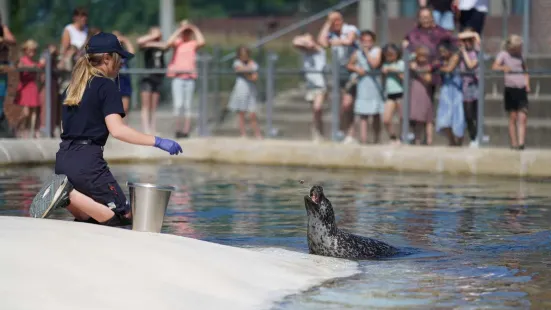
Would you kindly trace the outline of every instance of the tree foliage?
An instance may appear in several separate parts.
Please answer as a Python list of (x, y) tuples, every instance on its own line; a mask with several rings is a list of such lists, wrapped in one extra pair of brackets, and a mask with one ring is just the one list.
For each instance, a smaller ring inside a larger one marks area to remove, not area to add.
[[(159, 0), (10, 0), (10, 27), (20, 41), (31, 37), (43, 44), (46, 43), (59, 41), (63, 27), (70, 22), (73, 9), (79, 6), (87, 7), (89, 11), (89, 25), (108, 31), (117, 30), (128, 34), (145, 32), (150, 26), (158, 24), (159, 14)], [(174, 0), (176, 20), (186, 19), (197, 20), (211, 18), (249, 16), (287, 16), (300, 14), (305, 15), (312, 14), (340, 1), (337, 0), (187, 0)]]

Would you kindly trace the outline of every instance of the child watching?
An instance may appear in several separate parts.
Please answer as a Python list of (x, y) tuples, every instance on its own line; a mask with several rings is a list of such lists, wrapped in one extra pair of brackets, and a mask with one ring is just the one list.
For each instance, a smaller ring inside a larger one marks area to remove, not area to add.
[(458, 35), (460, 42), (459, 48), (461, 53), (460, 70), (464, 72), (469, 70), (473, 74), (466, 74), (462, 75), (462, 83), (464, 116), (470, 140), (470, 147), (477, 147), (478, 143), (476, 139), (477, 135), (478, 102), (479, 89), (478, 84), (478, 77), (476, 73), (478, 66), (478, 61), (479, 49), (476, 47), (478, 35), (475, 31), (464, 31)]
[(385, 80), (385, 84), (386, 100), (384, 109), (383, 122), (389, 135), (392, 144), (400, 144), (400, 139), (398, 139), (392, 123), (392, 120), (397, 111), (400, 118), (400, 129), (402, 126), (402, 110), (401, 103), (403, 95), (403, 74), (405, 65), (403, 60), (401, 58), (401, 49), (395, 44), (387, 44), (383, 49), (383, 61), (382, 70)]
[(505, 109), (509, 114), (509, 133), (511, 149), (523, 150), (525, 146), (526, 126), (527, 122), (528, 102), (527, 93), (530, 92), (530, 86), (529, 75), (521, 72), (528, 70), (522, 54), (522, 48), (523, 42), (521, 37), (517, 35), (511, 35), (506, 41), (503, 47), (505, 49), (498, 54), (492, 66), (492, 70), (505, 72), (504, 81), (505, 86), (504, 93), (504, 105)]
[(409, 119), (413, 126), (413, 130), (415, 137), (414, 143), (420, 146), (424, 130), (427, 145), (431, 145), (433, 137), (432, 131), (433, 117), (432, 91), (433, 81), (432, 67), (430, 61), (430, 50), (425, 46), (418, 46), (415, 51), (415, 56), (410, 65), (411, 72), (410, 101), (410, 108)]
[[(24, 71), (20, 73), (20, 81), (17, 90), (16, 103), (24, 107), (23, 112), (24, 116), (19, 125), (19, 136), (23, 138), (30, 138), (30, 135), (35, 138), (40, 137), (39, 130), (38, 117), (40, 109), (39, 91), (37, 83), (37, 73), (35, 72)], [(33, 59), (35, 58), (38, 46), (37, 42), (33, 40), (27, 40), (22, 46), (22, 55), (19, 60), (18, 65), (19, 68), (43, 68), (46, 64), (43, 62), (37, 62)]]
[(245, 113), (249, 111), (251, 126), (255, 133), (256, 139), (263, 139), (258, 124), (256, 112), (256, 103), (257, 93), (256, 82), (258, 78), (258, 74), (254, 71), (258, 70), (258, 65), (250, 56), (250, 52), (244, 45), (237, 48), (237, 59), (233, 62), (233, 67), (237, 75), (236, 81), (230, 97), (229, 107), (233, 111), (237, 112), (239, 116), (239, 126), (241, 137), (246, 139), (245, 117)]

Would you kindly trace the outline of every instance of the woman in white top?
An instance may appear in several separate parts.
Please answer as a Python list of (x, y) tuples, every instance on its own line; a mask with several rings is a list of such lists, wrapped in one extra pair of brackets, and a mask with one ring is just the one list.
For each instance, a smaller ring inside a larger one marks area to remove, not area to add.
[(63, 53), (69, 46), (73, 45), (79, 49), (83, 47), (88, 37), (88, 30), (87, 23), (88, 15), (87, 11), (83, 8), (76, 8), (73, 12), (73, 22), (65, 27), (63, 33), (61, 43), (61, 53)]

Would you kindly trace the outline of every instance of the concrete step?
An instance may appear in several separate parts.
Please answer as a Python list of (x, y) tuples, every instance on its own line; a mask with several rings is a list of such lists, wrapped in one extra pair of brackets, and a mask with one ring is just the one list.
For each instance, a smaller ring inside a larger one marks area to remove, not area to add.
[[(551, 95), (551, 70), (549, 75), (535, 74), (530, 77), (530, 82), (533, 93), (538, 93), (544, 95)], [(503, 76), (487, 76), (485, 79), (485, 94), (502, 94), (504, 87), (504, 80)], [(276, 91), (286, 91), (290, 89), (276, 85)], [(295, 87), (292, 84), (290, 87)]]
[[(301, 123), (292, 123), (283, 128), (278, 128), (279, 130), (278, 135), (270, 138), (271, 139), (300, 140), (307, 141), (311, 141), (312, 138), (309, 124)], [(227, 128), (215, 130), (213, 134), (217, 136), (221, 136), (236, 137), (241, 136), (236, 124), (234, 128)], [(447, 145), (447, 141), (445, 137), (438, 135), (434, 137), (434, 145)], [(331, 139), (331, 127), (329, 123), (324, 126), (324, 139), (329, 140)], [(382, 130), (380, 138), (380, 143), (386, 144), (391, 142), (386, 132)], [(247, 128), (247, 133), (250, 138), (254, 137), (253, 131), (249, 128)], [(373, 140), (372, 132), (368, 132), (368, 140), (371, 144)], [(265, 127), (262, 127), (261, 130), (264, 136), (267, 137)]]
[[(536, 96), (529, 96), (529, 119), (551, 119), (551, 96), (549, 95), (534, 97)], [(492, 96), (487, 96), (485, 101), (485, 105), (484, 109), (486, 117), (496, 117), (507, 118), (508, 115), (504, 108), (503, 96), (496, 97)]]
[[(273, 115), (284, 113), (294, 115), (311, 114), (311, 104), (307, 102), (302, 98), (297, 96), (296, 98), (292, 98), (284, 101), (280, 100), (276, 100), (273, 109)], [(538, 97), (531, 95), (529, 98), (529, 114), (531, 119), (535, 118), (542, 119), (551, 119), (551, 95), (539, 96)], [(486, 96), (485, 105), (485, 116), (488, 117), (509, 117), (508, 116), (504, 109), (503, 98), (502, 96), (489, 96)], [(326, 100), (323, 107), (324, 114), (331, 113), (331, 100)], [(263, 104), (261, 109), (264, 109)]]
[[(286, 111), (281, 113), (274, 112), (272, 116), (272, 122), (273, 126), (284, 126), (287, 124), (311, 124), (312, 120), (312, 116), (311, 113), (305, 114), (298, 114)], [(534, 118), (528, 118), (527, 128), (532, 129), (551, 128), (551, 120)], [(486, 125), (491, 126), (504, 127), (508, 126), (508, 117), (485, 117), (484, 121)], [(233, 116), (228, 117), (226, 121), (218, 126), (219, 129), (223, 129), (227, 126), (233, 126), (233, 122), (237, 122), (237, 119)], [(332, 115), (329, 113), (323, 113), (322, 119), (325, 124), (331, 124), (332, 120)], [(259, 123), (263, 126), (266, 124), (266, 117), (265, 113), (261, 112), (257, 114)], [(393, 121), (398, 122), (396, 116)]]
[[(551, 139), (548, 138), (551, 136), (551, 126), (544, 127), (540, 126), (531, 126), (529, 121), (527, 128), (527, 131), (525, 145), (529, 148), (551, 148)], [(489, 137), (488, 145), (493, 146), (506, 147), (510, 145), (507, 125), (503, 125), (500, 121), (498, 125), (489, 122), (485, 122), (484, 131), (485, 129), (485, 136)]]
[[(272, 127), (278, 130), (279, 136), (288, 139), (310, 140), (311, 136), (311, 115), (304, 115), (284, 113), (280, 114), (274, 114), (272, 120)], [(551, 132), (551, 122), (539, 119), (532, 119), (528, 121), (526, 144), (528, 145), (547, 148), (551, 147), (551, 139), (549, 139)], [(492, 117), (494, 118), (485, 118), (485, 127), (484, 125), (485, 136), (489, 137), (488, 145), (508, 147), (509, 143), (508, 130), (508, 118)], [(236, 119), (232, 119), (213, 130), (213, 134), (218, 135), (239, 136)], [(324, 115), (323, 119), (324, 123), (324, 131), (327, 137), (330, 137), (331, 131), (331, 115)], [(447, 140), (439, 135), (435, 135), (435, 144), (443, 145), (447, 144)], [(264, 132), (266, 126), (266, 120), (265, 115), (259, 114), (259, 124)], [(388, 141), (385, 132), (383, 141)], [(394, 118), (394, 123), (398, 125), (398, 120)]]
[[(274, 115), (273, 123), (273, 128), (279, 129), (279, 135), (275, 138), (282, 138), (296, 140), (311, 140), (311, 119), (309, 114), (303, 118), (299, 115), (292, 116), (283, 114), (278, 116)], [(528, 123), (526, 143), (527, 147), (551, 148), (551, 122), (544, 120), (530, 119)], [(485, 118), (485, 133), (490, 139), (488, 145), (507, 147), (509, 144), (508, 131), (508, 122), (506, 118)], [(171, 113), (168, 111), (161, 111), (157, 113), (158, 121), (158, 134), (168, 138), (175, 136)], [(234, 116), (230, 115), (227, 121), (217, 128), (215, 128), (211, 131), (211, 135), (224, 136), (239, 136), (239, 131), (237, 126), (237, 122)], [(129, 116), (129, 125), (137, 129), (141, 130), (141, 126), (138, 112), (132, 112)], [(331, 119), (329, 114), (324, 117), (324, 130), (326, 138), (330, 138), (331, 130)], [(439, 145), (447, 145), (445, 137), (435, 134), (434, 144)], [(265, 136), (266, 121), (264, 115), (259, 115), (259, 124)], [(196, 122), (194, 117), (192, 120), (192, 135), (196, 135)], [(381, 135), (382, 143), (388, 142), (388, 137), (385, 131)], [(252, 136), (250, 129), (248, 133)]]
[[(311, 140), (310, 129), (309, 124), (301, 123), (293, 123), (279, 129), (279, 134), (273, 138), (277, 139), (300, 140)], [(551, 128), (537, 128), (529, 127), (527, 133), (525, 145), (530, 148), (551, 148), (551, 142), (548, 137), (551, 135)], [(499, 147), (509, 147), (508, 127), (504, 126), (499, 126), (487, 125), (485, 128), (485, 134), (490, 140), (484, 145)], [(236, 123), (235, 127), (216, 130), (212, 132), (213, 135), (220, 136), (229, 136), (238, 137), (240, 134)], [(434, 134), (434, 145), (447, 145), (447, 138), (439, 134)], [(331, 129), (329, 123), (325, 127), (325, 139), (330, 139), (330, 135)], [(389, 143), (388, 135), (383, 131), (381, 135), (381, 143)], [(468, 137), (466, 133), (465, 138), (464, 145), (468, 145)], [(248, 128), (248, 135), (253, 137), (253, 132)], [(266, 137), (265, 129), (266, 128), (262, 127), (262, 132)], [(373, 137), (370, 135), (368, 140), (372, 141)]]
[[(551, 94), (551, 74), (548, 76), (531, 76), (530, 81), (531, 88), (533, 93), (538, 93), (542, 95), (547, 95)], [(485, 94), (502, 94), (504, 87), (504, 81), (503, 77), (487, 77), (485, 81)]]

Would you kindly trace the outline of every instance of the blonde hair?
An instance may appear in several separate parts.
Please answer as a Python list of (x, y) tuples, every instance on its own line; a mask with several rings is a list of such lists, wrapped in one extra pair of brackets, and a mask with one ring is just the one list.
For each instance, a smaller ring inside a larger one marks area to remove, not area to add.
[[(88, 83), (95, 77), (107, 77), (105, 73), (100, 69), (97, 68), (101, 63), (105, 53), (99, 53), (95, 54), (86, 54), (78, 59), (73, 69), (71, 79), (67, 91), (66, 98), (63, 103), (64, 105), (75, 106), (79, 104), (81, 100)], [(120, 64), (121, 59), (120, 55), (116, 53), (111, 54), (116, 65)]]
[(519, 47), (523, 44), (523, 40), (521, 36), (514, 34), (513, 34), (508, 37), (508, 39), (503, 43), (502, 47), (503, 49), (508, 51), (513, 48), (518, 47)]
[(419, 45), (415, 50), (415, 54), (417, 55), (421, 55), (426, 57), (430, 56), (430, 51), (428, 47), (423, 45)]
[(38, 44), (35, 40), (29, 39), (24, 42), (21, 47), (22, 51), (24, 51), (30, 49), (34, 49), (38, 48)]

